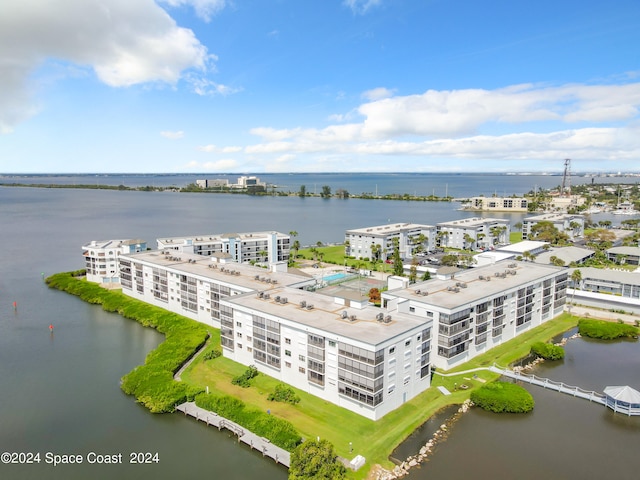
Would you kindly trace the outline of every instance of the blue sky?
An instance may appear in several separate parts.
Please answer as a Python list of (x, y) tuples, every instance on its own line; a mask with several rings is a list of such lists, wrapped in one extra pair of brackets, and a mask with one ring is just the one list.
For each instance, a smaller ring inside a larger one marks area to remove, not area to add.
[(640, 4), (635, 0), (596, 1), (404, 0), (3, 0), (0, 4), (0, 173), (117, 172), (125, 173), (410, 171), (429, 172), (562, 171), (565, 158), (571, 158), (573, 171), (640, 171)]

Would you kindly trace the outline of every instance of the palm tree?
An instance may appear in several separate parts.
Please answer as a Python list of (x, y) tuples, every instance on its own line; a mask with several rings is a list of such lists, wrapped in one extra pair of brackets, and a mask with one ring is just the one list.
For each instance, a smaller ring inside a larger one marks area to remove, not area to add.
[(574, 287), (571, 303), (574, 303), (575, 291), (580, 288), (580, 287), (582, 280), (582, 275), (580, 269), (574, 269), (572, 273), (570, 278), (573, 283), (573, 289)]

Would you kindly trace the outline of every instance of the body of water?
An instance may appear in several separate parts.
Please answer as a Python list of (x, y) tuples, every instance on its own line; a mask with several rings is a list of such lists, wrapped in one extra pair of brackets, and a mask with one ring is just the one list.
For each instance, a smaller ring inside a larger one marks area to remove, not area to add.
[[(43, 276), (84, 267), (81, 246), (89, 241), (117, 238), (143, 238), (152, 247), (158, 237), (267, 230), (298, 231), (301, 244), (343, 242), (345, 229), (395, 222), (436, 223), (477, 214), (458, 211), (455, 204), (285, 197), (261, 197), (150, 192), (0, 187), (0, 219), (2, 244), (0, 260), (0, 452), (40, 452), (41, 463), (26, 465), (0, 464), (0, 477), (16, 479), (145, 478), (159, 479), (196, 477), (286, 479), (287, 471), (237, 443), (229, 435), (178, 415), (153, 415), (119, 390), (119, 378), (137, 365), (163, 339), (158, 333), (45, 286)], [(639, 432), (602, 409), (582, 417), (544, 415), (568, 400), (569, 411), (599, 408), (551, 393), (536, 395), (536, 424), (527, 426), (520, 417), (503, 417), (499, 421), (476, 411), (459, 422), (455, 432), (427, 466), (412, 473), (413, 478), (426, 478), (430, 468), (445, 475), (455, 475), (461, 458), (476, 459), (475, 450), (466, 451), (468, 441), (482, 450), (482, 464), (501, 465), (504, 448), (513, 447), (511, 437), (496, 437), (492, 444), (487, 442), (488, 426), (495, 425), (526, 441), (545, 444), (546, 451), (535, 451), (537, 462), (564, 462), (564, 439), (553, 444), (556, 430), (571, 432), (589, 422), (594, 442), (617, 437), (619, 430)], [(107, 455), (123, 455), (123, 465), (78, 464), (53, 466), (45, 461), (45, 455), (86, 455), (91, 452)], [(615, 470), (619, 479), (636, 473), (635, 445), (620, 443), (616, 455), (629, 458), (630, 470)], [(130, 453), (158, 452), (158, 463), (130, 465)], [(598, 466), (603, 461), (593, 455), (580, 460)], [(612, 349), (604, 361), (618, 361), (618, 353)], [(622, 354), (638, 358), (638, 347)], [(496, 478), (484, 473), (475, 478)], [(448, 449), (459, 457), (453, 462)], [(465, 190), (476, 191), (472, 182)], [(567, 359), (565, 365), (580, 364)], [(517, 222), (522, 216), (507, 217)], [(477, 427), (472, 422), (484, 422)]]

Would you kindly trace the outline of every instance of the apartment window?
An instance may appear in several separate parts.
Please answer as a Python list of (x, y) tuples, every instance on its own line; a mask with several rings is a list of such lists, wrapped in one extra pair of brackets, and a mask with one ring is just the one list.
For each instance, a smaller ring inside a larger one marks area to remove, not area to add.
[(286, 356), (291, 357), (291, 351), (289, 350), (285, 350), (285, 354)]
[(285, 362), (285, 366), (288, 368), (291, 368), (291, 363), (289, 362)]
[(243, 347), (242, 343), (237, 343), (237, 347), (240, 349), (244, 348)]
[(235, 332), (237, 333), (237, 337), (242, 338), (242, 333), (240, 332)]
[(238, 322), (236, 322), (236, 327), (241, 328), (242, 326), (241, 322), (236, 321)]
[(395, 389), (395, 385), (390, 385), (388, 389), (388, 394), (392, 394), (393, 393)]
[(408, 385), (410, 381), (411, 376), (406, 376), (403, 381), (404, 385)]
[(415, 307), (409, 307), (409, 311), (412, 313), (415, 313)]
[(299, 355), (299, 361), (304, 362), (306, 361), (306, 359), (304, 355)]
[(390, 347), (389, 350), (389, 354), (393, 354), (395, 351), (395, 345), (394, 347)]
[(305, 368), (303, 367), (299, 367), (299, 373), (305, 374), (306, 372)]
[(285, 343), (287, 344), (291, 344), (291, 339), (289, 338), (285, 338)]
[(334, 341), (329, 340), (328, 343), (330, 347), (336, 347), (336, 342)]
[(409, 346), (411, 342), (410, 338), (409, 340), (406, 340), (405, 342), (405, 346)]

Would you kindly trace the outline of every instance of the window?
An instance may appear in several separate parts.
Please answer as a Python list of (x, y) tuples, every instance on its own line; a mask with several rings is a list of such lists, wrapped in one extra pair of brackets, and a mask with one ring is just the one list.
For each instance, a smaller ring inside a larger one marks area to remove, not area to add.
[(410, 382), (410, 378), (411, 378), (410, 376), (406, 376), (403, 381), (404, 385), (408, 385)]
[(285, 366), (288, 368), (291, 368), (291, 363), (289, 362), (285, 362)]
[(285, 350), (285, 354), (286, 356), (291, 357), (291, 351), (289, 350)]
[(304, 362), (306, 361), (306, 359), (304, 355), (299, 355), (299, 361)]
[(395, 384), (394, 386), (393, 384), (388, 387), (388, 393), (391, 394), (393, 393), (395, 389)]
[(235, 332), (237, 333), (237, 337), (242, 338), (242, 333), (240, 332)]
[(242, 326), (241, 322), (237, 321), (236, 323), (236, 327), (241, 328)]
[(241, 349), (243, 348), (242, 343), (237, 343), (237, 347), (240, 349)]
[(289, 338), (285, 338), (285, 343), (287, 344), (291, 344), (291, 339)]
[(414, 313), (415, 313), (415, 307), (409, 307), (409, 312)]
[(305, 374), (306, 372), (305, 368), (303, 367), (299, 367), (299, 373)]
[(405, 346), (409, 346), (411, 342), (411, 340), (409, 339), (405, 341)]
[(329, 340), (328, 343), (330, 347), (336, 347), (336, 342), (334, 341)]
[(247, 351), (248, 353), (252, 353), (253, 350), (252, 347), (247, 347)]
[(389, 354), (393, 354), (395, 351), (395, 345), (394, 347), (390, 347), (389, 350)]

